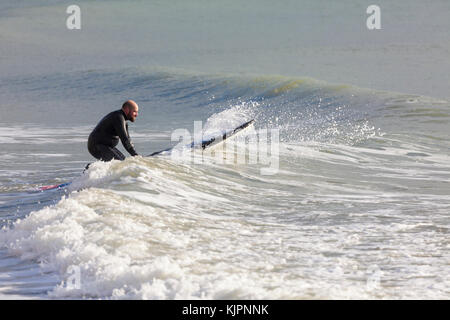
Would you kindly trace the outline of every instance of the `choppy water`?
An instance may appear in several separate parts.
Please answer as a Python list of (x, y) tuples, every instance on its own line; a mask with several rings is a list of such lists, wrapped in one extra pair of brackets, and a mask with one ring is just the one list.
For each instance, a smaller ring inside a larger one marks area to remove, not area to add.
[[(145, 154), (171, 144), (170, 137), (172, 128), (185, 128), (193, 134), (193, 120), (203, 120), (204, 128), (222, 129), (250, 118), (256, 119), (254, 131), (279, 129), (279, 163), (275, 175), (261, 175), (261, 169), (271, 163), (224, 163), (205, 157), (201, 163), (192, 161), (188, 152), (180, 158), (130, 158), (123, 162), (95, 163), (86, 174), (80, 175), (84, 164), (91, 160), (83, 148), (91, 121), (79, 121), (77, 111), (64, 127), (34, 126), (3, 127), (2, 176), (1, 212), (3, 229), (0, 237), (4, 252), (4, 292), (54, 297), (133, 298), (163, 299), (184, 298), (424, 298), (448, 297), (448, 211), (450, 206), (449, 183), (448, 103), (417, 96), (407, 96), (325, 84), (314, 80), (277, 77), (257, 77), (190, 75), (157, 71), (137, 73), (133, 70), (115, 74), (103, 74), (99, 71), (74, 74), (67, 81), (57, 78), (47, 80), (61, 87), (78, 83), (89, 96), (89, 88), (98, 88), (97, 79), (122, 79), (115, 85), (141, 102), (141, 115), (131, 132), (138, 150)], [(74, 180), (66, 191), (27, 193), (34, 186)], [(80, 286), (66, 285), (74, 275), (77, 269)], [(38, 79), (29, 79), (24, 86), (40, 86)], [(42, 150), (41, 142), (48, 154), (30, 153), (31, 149)], [(26, 260), (25, 281), (20, 275)], [(107, 95), (101, 90), (95, 89), (95, 94)], [(43, 275), (35, 271), (38, 264)]]
[[(324, 81), (301, 76), (273, 75), (274, 63), (259, 72), (200, 72), (198, 68), (175, 69), (164, 66), (121, 66), (106, 61), (104, 66), (92, 67), (86, 54), (83, 58), (89, 67), (63, 70), (48, 62), (49, 72), (8, 71), (0, 80), (0, 293), (5, 298), (195, 299), (407, 299), (448, 299), (450, 292), (449, 264), (450, 156), (450, 103), (446, 100), (415, 94), (401, 94), (399, 87), (383, 91)], [(175, 157), (133, 157), (121, 162), (95, 163), (82, 175), (83, 167), (94, 159), (86, 151), (87, 136), (100, 118), (130, 97), (140, 105), (140, 116), (129, 128), (137, 152), (143, 156), (178, 143), (170, 139), (175, 130), (184, 129), (195, 139), (195, 121), (200, 121), (205, 134), (230, 128), (250, 119), (255, 119), (255, 125), (244, 133), (235, 150), (223, 157), (218, 146), (213, 154), (184, 152)], [(36, 192), (38, 186), (74, 181), (67, 189)], [(251, 148), (255, 148), (260, 158), (250, 162)], [(268, 136), (268, 154), (259, 137)], [(0, 22), (15, 17), (10, 12)]]

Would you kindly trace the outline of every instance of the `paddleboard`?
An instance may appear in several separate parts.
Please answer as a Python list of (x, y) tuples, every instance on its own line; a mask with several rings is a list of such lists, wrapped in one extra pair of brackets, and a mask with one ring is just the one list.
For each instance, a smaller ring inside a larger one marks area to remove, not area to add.
[(71, 184), (71, 182), (67, 182), (65, 183), (54, 185), (42, 186), (37, 189), (36, 191), (46, 191), (50, 190), (61, 189)]
[[(223, 141), (235, 135), (249, 126), (254, 123), (253, 119), (247, 122), (246, 122), (231, 130), (226, 130), (223, 132), (208, 137), (204, 137), (201, 142), (193, 142), (189, 144), (185, 146), (193, 149), (200, 148), (204, 149), (208, 147), (211, 147), (218, 144)], [(172, 150), (175, 147), (171, 147), (160, 151), (155, 152), (147, 156), (148, 157), (159, 155)]]

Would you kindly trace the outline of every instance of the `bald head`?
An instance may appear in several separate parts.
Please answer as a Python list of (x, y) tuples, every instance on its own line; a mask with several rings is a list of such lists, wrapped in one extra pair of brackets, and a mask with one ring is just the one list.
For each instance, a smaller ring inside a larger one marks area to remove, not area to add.
[(126, 114), (127, 118), (128, 121), (134, 122), (138, 115), (138, 112), (139, 108), (136, 102), (132, 100), (128, 100), (123, 103), (122, 108), (123, 112)]

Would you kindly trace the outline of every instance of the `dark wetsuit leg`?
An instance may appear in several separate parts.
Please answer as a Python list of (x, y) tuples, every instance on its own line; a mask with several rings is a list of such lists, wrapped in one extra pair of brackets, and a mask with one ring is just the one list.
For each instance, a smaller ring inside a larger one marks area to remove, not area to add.
[(126, 157), (116, 148), (100, 144), (96, 144), (98, 145), (90, 146), (88, 148), (91, 155), (100, 160), (105, 161), (111, 161), (112, 159), (119, 160), (125, 160)]

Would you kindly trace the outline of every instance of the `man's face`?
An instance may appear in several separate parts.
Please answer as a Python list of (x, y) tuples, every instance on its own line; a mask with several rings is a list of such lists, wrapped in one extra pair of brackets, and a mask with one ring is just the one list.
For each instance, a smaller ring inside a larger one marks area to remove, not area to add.
[(128, 110), (128, 117), (131, 122), (134, 122), (138, 115), (138, 110), (139, 108), (136, 104), (135, 106), (131, 106)]

